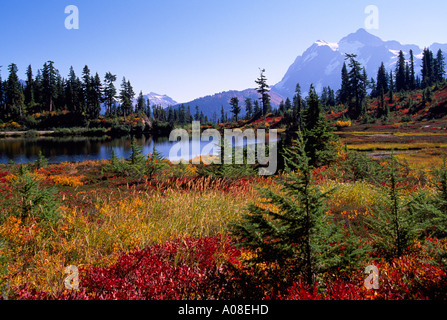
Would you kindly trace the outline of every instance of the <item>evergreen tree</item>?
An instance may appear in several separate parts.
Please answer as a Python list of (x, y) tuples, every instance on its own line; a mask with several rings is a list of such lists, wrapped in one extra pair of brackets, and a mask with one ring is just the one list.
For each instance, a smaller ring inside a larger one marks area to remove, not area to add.
[(4, 91), (4, 87), (1, 75), (1, 67), (3, 66), (0, 66), (0, 119), (5, 119), (5, 115), (6, 111), (5, 108)]
[(338, 92), (337, 97), (337, 102), (340, 104), (344, 104), (348, 103), (349, 89), (349, 78), (346, 63), (344, 63), (341, 72), (341, 87)]
[(296, 86), (295, 90), (295, 94), (293, 98), (293, 119), (294, 125), (293, 130), (296, 131), (301, 130), (303, 123), (302, 119), (303, 105), (303, 100), (301, 94), (301, 88), (299, 82)]
[(194, 119), (195, 121), (199, 121), (200, 119), (200, 111), (198, 106), (196, 106), (195, 110), (196, 110), (194, 115)]
[(376, 92), (378, 95), (382, 93), (381, 92), (385, 93), (388, 92), (388, 79), (386, 70), (383, 62), (382, 62), (377, 74), (376, 91)]
[(26, 82), (26, 86), (24, 90), (24, 101), (25, 105), (30, 107), (34, 105), (35, 101), (34, 100), (34, 82), (32, 68), (30, 64), (27, 69), (26, 74), (27, 79)]
[(412, 214), (412, 210), (408, 210), (412, 200), (404, 204), (401, 191), (404, 187), (399, 186), (403, 181), (402, 175), (399, 171), (400, 165), (394, 156), (391, 156), (385, 171), (388, 182), (386, 187), (382, 187), (384, 195), (380, 203), (373, 208), (374, 214), (368, 219), (367, 223), (371, 228), (376, 247), (382, 252), (385, 257), (390, 259), (402, 256), (421, 230), (421, 225), (417, 223), (416, 217)]
[(73, 67), (70, 67), (69, 74), (68, 78), (66, 82), (65, 93), (67, 109), (74, 113), (81, 113), (83, 102), (83, 92), (82, 83), (80, 79), (76, 75)]
[(422, 87), (425, 88), (432, 85), (435, 80), (434, 77), (434, 66), (433, 55), (432, 51), (427, 48), (424, 48), (423, 52), (422, 65), (421, 74), (422, 72)]
[(400, 50), (398, 57), (398, 61), (396, 67), (396, 77), (395, 81), (396, 91), (398, 92), (406, 90), (406, 75), (405, 58), (402, 50)]
[(112, 108), (115, 102), (117, 91), (114, 85), (115, 80), (116, 81), (117, 77), (111, 73), (107, 72), (104, 79), (105, 84), (104, 91), (104, 103), (107, 109), (106, 113), (110, 115), (112, 112)]
[(5, 111), (7, 119), (17, 119), (18, 117), (22, 117), (23, 105), (23, 100), (24, 100), (22, 87), (17, 74), (18, 70), (17, 65), (12, 63), (8, 66), (9, 74), (5, 88)]
[(316, 274), (332, 268), (343, 267), (343, 263), (350, 263), (360, 259), (343, 260), (342, 256), (348, 253), (352, 257), (356, 256), (354, 252), (358, 249), (358, 243), (353, 240), (352, 245), (346, 246), (345, 252), (335, 250), (349, 243), (342, 240), (345, 233), (341, 227), (325, 214), (325, 199), (328, 193), (322, 193), (319, 188), (314, 184), (310, 161), (305, 152), (303, 136), (299, 132), (298, 139), (292, 147), (284, 149), (284, 157), (286, 161), (286, 177), (280, 181), (283, 190), (280, 194), (268, 189), (259, 189), (262, 198), (267, 199), (264, 206), (250, 204), (248, 208), (249, 213), (242, 216), (241, 222), (232, 226), (232, 231), (239, 241), (239, 245), (254, 249), (257, 253), (256, 261), (263, 262), (278, 262), (286, 277), (297, 274), (301, 274), (308, 285), (314, 284)]
[(366, 96), (366, 92), (367, 80), (364, 71), (362, 74), (362, 69), (360, 63), (356, 59), (357, 55), (353, 54), (346, 54), (346, 58), (349, 62), (350, 71), (348, 73), (348, 90), (347, 94), (348, 102), (348, 113), (351, 118), (357, 119), (361, 115), (362, 111), (363, 100)]
[(262, 110), (259, 105), (259, 101), (257, 100), (256, 99), (253, 103), (253, 113), (255, 117), (259, 117), (262, 116)]
[(145, 112), (146, 108), (146, 100), (145, 100), (142, 92), (141, 90), (137, 99), (136, 106), (136, 112), (142, 114)]
[(221, 106), (221, 123), (225, 123), (226, 121), (225, 113), (224, 108), (225, 107)]
[(235, 118), (236, 122), (238, 121), (238, 114), (240, 113), (241, 109), (241, 107), (239, 105), (239, 99), (236, 97), (234, 97), (230, 99), (231, 111), (232, 112)]
[(44, 65), (42, 71), (42, 94), (43, 102), (49, 111), (53, 111), (54, 107), (54, 101), (56, 97), (57, 88), (56, 83), (58, 71), (55, 69), (53, 61), (47, 61)]
[(318, 121), (321, 115), (321, 106), (320, 101), (318, 95), (315, 90), (313, 84), (311, 84), (307, 98), (307, 108), (305, 116), (305, 127), (307, 130), (311, 130), (316, 127)]
[(443, 82), (445, 79), (445, 59), (443, 53), (441, 49), (439, 49), (437, 53), (436, 57), (434, 61), (434, 78), (435, 82)]
[(101, 104), (103, 100), (103, 89), (100, 77), (97, 72), (95, 75), (96, 76), (91, 78), (91, 103), (90, 108), (88, 114), (90, 119), (95, 119), (99, 117), (101, 109)]
[(409, 68), (410, 66), (410, 71), (409, 88), (412, 90), (416, 89), (417, 85), (416, 84), (416, 78), (414, 66), (414, 55), (413, 50), (410, 49), (410, 63)]
[(90, 70), (86, 64), (83, 69), (82, 76), (82, 87), (83, 91), (82, 102), (82, 107), (81, 109), (83, 113), (87, 113), (91, 108), (91, 104), (93, 103), (92, 98), (92, 83), (91, 79)]
[(253, 107), (252, 102), (250, 98), (246, 98), (245, 101), (246, 118), (248, 119), (252, 117), (253, 111)]
[(269, 91), (269, 86), (267, 83), (267, 79), (265, 76), (265, 69), (261, 69), (260, 72), (260, 77), (255, 81), (258, 86), (257, 91), (261, 96), (260, 98), (262, 110), (262, 114), (264, 117), (267, 113), (271, 112), (270, 98)]
[(135, 94), (129, 80), (127, 82), (125, 77), (123, 77), (120, 93), (121, 106), (121, 110), (124, 116), (125, 117), (133, 113), (133, 106), (132, 99), (134, 98)]

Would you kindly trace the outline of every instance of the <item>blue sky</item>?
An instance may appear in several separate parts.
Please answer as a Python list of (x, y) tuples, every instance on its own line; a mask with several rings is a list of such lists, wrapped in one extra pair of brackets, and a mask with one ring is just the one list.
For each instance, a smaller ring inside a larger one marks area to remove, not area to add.
[[(369, 5), (376, 5), (379, 10), (379, 30), (367, 30), (385, 40), (397, 40), (403, 43), (412, 43), (424, 47), (436, 42), (447, 43), (447, 2), (442, 0), (412, 1), (358, 0), (354, 1), (328, 0), (303, 1), (295, 0), (117, 0), (0, 0), (0, 62), (3, 80), (7, 75), (7, 67), (12, 61), (19, 66), (19, 74), (23, 79), (26, 67), (31, 64), (35, 72), (48, 60), (54, 61), (62, 76), (66, 76), (71, 65), (80, 77), (84, 64), (103, 78), (107, 70), (118, 76), (118, 89), (123, 76), (130, 80), (136, 92), (155, 92), (168, 95), (179, 102), (186, 102), (199, 97), (227, 90), (239, 90), (255, 87), (254, 81), (259, 74), (259, 68), (265, 68), (268, 81), (272, 85), (280, 81), (294, 59), (318, 39), (336, 43), (343, 37), (365, 26), (365, 8)], [(67, 16), (64, 11), (67, 5), (76, 5), (79, 10), (79, 30), (66, 30), (64, 23)]]

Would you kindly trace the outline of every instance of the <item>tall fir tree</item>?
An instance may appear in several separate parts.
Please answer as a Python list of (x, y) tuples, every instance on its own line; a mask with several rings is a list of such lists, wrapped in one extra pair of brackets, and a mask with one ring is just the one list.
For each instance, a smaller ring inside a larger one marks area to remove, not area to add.
[(421, 83), (422, 81), (422, 88), (425, 88), (432, 85), (435, 80), (434, 77), (434, 67), (433, 54), (431, 50), (427, 48), (424, 48), (423, 52), (421, 73), (422, 75)]
[(396, 91), (398, 92), (406, 90), (406, 73), (405, 58), (402, 50), (400, 50), (398, 57), (398, 61), (396, 65), (396, 77), (395, 81)]
[(340, 104), (344, 104), (348, 103), (349, 87), (349, 79), (348, 72), (346, 64), (346, 62), (344, 62), (341, 72), (341, 87), (338, 91), (337, 96), (337, 102)]
[(270, 89), (268, 84), (267, 83), (267, 79), (265, 75), (265, 69), (260, 69), (260, 75), (258, 79), (254, 82), (258, 85), (257, 91), (261, 96), (260, 98), (262, 111), (262, 115), (264, 116), (268, 113), (271, 112), (270, 97), (269, 93)]
[(238, 119), (238, 116), (241, 110), (241, 107), (239, 105), (239, 99), (236, 97), (234, 97), (230, 99), (231, 111), (233, 114), (236, 121), (237, 123)]
[(389, 87), (388, 85), (388, 81), (387, 72), (385, 68), (384, 64), (382, 61), (381, 65), (378, 70), (377, 76), (376, 87), (376, 91), (375, 91), (379, 96), (383, 90), (384, 93), (388, 92)]
[(18, 73), (18, 69), (16, 64), (12, 63), (8, 66), (9, 74), (8, 78), (6, 82), (5, 92), (6, 118), (9, 119), (16, 119), (22, 117), (23, 113), (23, 106), (24, 100), (22, 87), (19, 80)]
[(362, 114), (362, 110), (363, 102), (366, 96), (366, 84), (367, 80), (360, 64), (356, 59), (357, 55), (353, 54), (346, 54), (345, 59), (350, 61), (348, 65), (350, 69), (348, 73), (348, 91), (347, 95), (348, 101), (348, 113), (351, 118), (356, 119)]
[(253, 114), (253, 107), (252, 102), (250, 98), (246, 98), (245, 101), (246, 118), (247, 119), (251, 118)]
[(42, 94), (43, 102), (49, 112), (53, 111), (54, 107), (54, 103), (56, 96), (57, 88), (56, 84), (58, 71), (55, 69), (53, 61), (47, 61), (44, 65), (42, 71)]
[(34, 98), (34, 81), (32, 67), (33, 66), (29, 65), (26, 72), (26, 85), (24, 91), (24, 102), (28, 107), (32, 107), (35, 103)]
[(435, 82), (443, 82), (445, 79), (445, 60), (444, 55), (441, 49), (440, 48), (437, 52), (436, 58), (434, 60), (434, 70), (433, 70)]

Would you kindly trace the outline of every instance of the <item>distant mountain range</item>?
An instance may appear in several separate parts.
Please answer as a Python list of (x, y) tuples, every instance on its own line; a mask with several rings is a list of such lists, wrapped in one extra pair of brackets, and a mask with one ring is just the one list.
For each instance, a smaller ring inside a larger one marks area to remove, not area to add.
[[(215, 115), (219, 120), (221, 117), (221, 110), (223, 105), (225, 114), (226, 112), (229, 118), (232, 115), (230, 111), (231, 107), (229, 104), (230, 99), (234, 97), (238, 97), (240, 106), (245, 106), (245, 99), (249, 98), (253, 101), (259, 99), (259, 95), (255, 89), (245, 89), (247, 90), (239, 91), (234, 90), (232, 91), (227, 91), (199, 98), (187, 103), (183, 103), (183, 105), (191, 107), (192, 112), (194, 112), (196, 105), (211, 121)], [(277, 107), (284, 98), (275, 92), (271, 92), (271, 104)], [(244, 108), (242, 108), (242, 113), (245, 114)], [(181, 104), (179, 104), (175, 107), (177, 107)]]
[[(338, 43), (332, 43), (321, 40), (316, 41), (301, 55), (296, 58), (280, 82), (272, 86), (270, 91), (272, 107), (277, 107), (281, 101), (287, 98), (292, 99), (295, 93), (296, 85), (300, 84), (303, 96), (307, 95), (310, 85), (314, 85), (319, 94), (324, 87), (330, 86), (335, 92), (340, 88), (342, 67), (345, 60), (345, 53), (357, 54), (357, 59), (365, 68), (369, 78), (376, 78), (379, 66), (383, 62), (388, 71), (394, 70), (400, 49), (404, 52), (405, 56), (409, 61), (409, 51), (413, 50), (416, 73), (420, 71), (423, 48), (416, 45), (408, 44), (402, 44), (397, 41), (384, 41), (362, 29), (343, 37)], [(190, 107), (194, 113), (196, 105), (210, 120), (215, 116), (220, 119), (222, 105), (226, 114), (231, 115), (229, 102), (231, 98), (237, 97), (243, 107), (245, 98), (259, 99), (259, 95), (254, 88), (238, 91), (234, 90), (222, 92), (199, 98), (182, 104)], [(169, 106), (177, 107), (181, 105), (168, 96), (151, 92), (144, 95), (144, 99), (149, 99), (151, 105), (160, 105), (165, 108)], [(429, 48), (435, 53), (441, 48), (447, 58), (447, 44), (434, 43)], [(242, 108), (241, 116), (245, 114), (244, 108)]]
[[(293, 97), (298, 82), (300, 84), (303, 96), (307, 95), (310, 85), (314, 84), (317, 92), (321, 93), (323, 87), (329, 86), (335, 91), (339, 89), (341, 81), (341, 71), (345, 58), (345, 53), (358, 54), (357, 60), (366, 68), (368, 78), (376, 78), (379, 65), (383, 62), (388, 71), (394, 70), (400, 49), (404, 52), (406, 59), (409, 59), (409, 51), (413, 50), (416, 71), (420, 72), (421, 61), (423, 48), (409, 44), (402, 44), (397, 41), (384, 41), (362, 29), (343, 38), (337, 43), (330, 43), (322, 40), (318, 40), (299, 56), (289, 68), (281, 81), (271, 87), (272, 104), (275, 108), (281, 101)], [(259, 96), (253, 88), (240, 91), (231, 91), (223, 92), (193, 100), (183, 104), (192, 108), (198, 106), (211, 120), (214, 113), (220, 118), (221, 107), (224, 106), (224, 111), (229, 112), (230, 108), (229, 102), (232, 97), (238, 97), (242, 106), (245, 98), (259, 99)], [(447, 44), (435, 43), (429, 47), (435, 54), (440, 48), (447, 58)]]

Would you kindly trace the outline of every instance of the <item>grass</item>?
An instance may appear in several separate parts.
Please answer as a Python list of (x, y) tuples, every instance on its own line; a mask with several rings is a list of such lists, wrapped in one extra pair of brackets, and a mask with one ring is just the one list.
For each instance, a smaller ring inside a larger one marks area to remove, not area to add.
[(386, 143), (388, 144), (382, 143), (376, 143), (354, 144), (347, 144), (349, 150), (363, 151), (388, 150), (386, 151), (396, 150), (400, 151), (415, 150), (429, 149), (436, 148), (446, 148), (447, 144), (443, 143), (438, 143), (423, 142), (419, 143)]
[[(64, 288), (65, 266), (72, 265), (83, 267), (112, 267), (126, 253), (186, 238), (204, 239), (208, 237), (223, 237), (229, 230), (229, 224), (237, 221), (249, 203), (262, 204), (266, 199), (261, 199), (254, 186), (268, 187), (278, 193), (282, 193), (280, 185), (274, 178), (246, 178), (234, 180), (209, 176), (199, 177), (194, 166), (188, 165), (182, 176), (173, 176), (176, 167), (170, 165), (159, 175), (153, 179), (141, 179), (137, 182), (128, 177), (118, 177), (101, 173), (101, 169), (108, 161), (85, 161), (87, 162), (52, 164), (31, 173), (39, 180), (42, 187), (57, 187), (61, 219), (55, 222), (42, 221), (34, 217), (22, 218), (15, 215), (9, 203), (16, 201), (12, 182), (18, 174), (19, 165), (0, 165), (0, 292), (16, 292), (25, 284), (30, 288), (56, 294)], [(336, 188), (327, 200), (328, 214), (346, 221), (351, 225), (358, 226), (376, 204), (381, 202), (382, 197), (381, 190), (368, 181), (353, 181), (331, 178), (331, 168), (327, 168), (330, 177), (316, 181), (323, 192)], [(419, 166), (435, 157), (438, 149), (427, 149), (432, 153), (411, 158), (413, 164)], [(261, 266), (261, 276), (255, 281), (266, 282), (267, 266)], [(242, 269), (246, 277), (249, 271)], [(246, 257), (254, 254), (245, 252)]]

